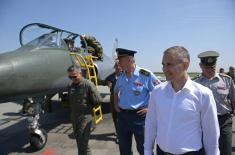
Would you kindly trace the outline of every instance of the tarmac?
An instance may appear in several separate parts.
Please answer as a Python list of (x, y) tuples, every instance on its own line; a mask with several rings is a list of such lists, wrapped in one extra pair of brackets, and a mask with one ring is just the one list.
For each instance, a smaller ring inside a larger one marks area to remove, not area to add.
[[(21, 105), (12, 102), (4, 103), (0, 103), (0, 155), (26, 155), (30, 154), (37, 155), (77, 155), (77, 147), (76, 142), (73, 136), (73, 132), (69, 114), (70, 112), (68, 107), (62, 106), (56, 97), (54, 97), (52, 105), (52, 112), (41, 115), (40, 121), (41, 128), (45, 129), (48, 135), (46, 146), (42, 149), (36, 152), (30, 147), (29, 140), (29, 135), (27, 127), (27, 117), (23, 116), (20, 111), (22, 107)], [(109, 112), (109, 95), (106, 95), (102, 104), (103, 119), (95, 128), (92, 132), (89, 142), (91, 149), (93, 155), (120, 155), (118, 145), (116, 142), (116, 137), (114, 127), (111, 116)], [(135, 142), (133, 138), (133, 154), (138, 154), (135, 147)]]
[[(26, 155), (30, 154), (37, 155), (77, 155), (77, 149), (76, 142), (73, 136), (72, 132), (72, 126), (70, 122), (69, 112), (70, 114), (69, 107), (63, 107), (58, 100), (53, 98), (52, 111), (51, 113), (46, 113), (42, 115), (40, 120), (41, 128), (44, 128), (48, 134), (47, 144), (44, 148), (40, 150), (35, 152), (30, 146), (29, 141), (29, 135), (27, 127), (27, 117), (23, 116), (20, 111), (22, 106), (18, 104), (10, 102), (0, 104), (0, 155)], [(102, 103), (102, 109), (104, 114), (103, 119), (96, 127), (93, 131), (90, 138), (89, 142), (91, 149), (93, 155), (120, 155), (118, 145), (116, 142), (116, 139), (114, 127), (111, 116), (109, 112), (109, 104), (108, 100), (109, 96), (107, 95), (104, 100), (105, 102)], [(135, 141), (133, 137), (133, 143), (132, 147), (134, 155), (138, 155), (135, 145)], [(235, 155), (235, 136), (233, 135), (233, 154), (231, 155)], [(233, 125), (233, 134), (235, 133), (235, 122)]]

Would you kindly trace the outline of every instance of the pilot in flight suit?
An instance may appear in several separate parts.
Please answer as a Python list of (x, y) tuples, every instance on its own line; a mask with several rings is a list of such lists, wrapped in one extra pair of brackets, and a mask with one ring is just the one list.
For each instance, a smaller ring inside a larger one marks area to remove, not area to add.
[(78, 150), (78, 154), (81, 155), (90, 155), (91, 153), (88, 143), (91, 131), (92, 123), (92, 115), (91, 117), (93, 107), (99, 104), (101, 100), (101, 98), (97, 90), (95, 85), (90, 81), (82, 77), (81, 68), (77, 67), (79, 66), (74, 66), (69, 67), (67, 71), (68, 71), (69, 77), (72, 81), (72, 84), (70, 85), (68, 93), (71, 112), (71, 120), (73, 127), (74, 132), (76, 139)]

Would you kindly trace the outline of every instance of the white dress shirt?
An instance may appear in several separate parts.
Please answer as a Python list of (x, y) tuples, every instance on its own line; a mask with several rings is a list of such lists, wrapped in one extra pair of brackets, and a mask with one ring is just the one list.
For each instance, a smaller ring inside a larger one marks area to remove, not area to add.
[(188, 78), (187, 82), (181, 90), (177, 92), (174, 91), (170, 82), (165, 82), (157, 86), (153, 91), (151, 95), (148, 108), (148, 112), (146, 117), (145, 128), (145, 144), (144, 142), (145, 155), (152, 155), (153, 148), (155, 143), (155, 139), (158, 145), (163, 151), (168, 152), (174, 154), (181, 154), (192, 151), (196, 151), (202, 148), (202, 132), (203, 134), (203, 142), (206, 155), (219, 155), (218, 141), (220, 133), (219, 132), (219, 126), (217, 116), (216, 104), (211, 90), (195, 82)]

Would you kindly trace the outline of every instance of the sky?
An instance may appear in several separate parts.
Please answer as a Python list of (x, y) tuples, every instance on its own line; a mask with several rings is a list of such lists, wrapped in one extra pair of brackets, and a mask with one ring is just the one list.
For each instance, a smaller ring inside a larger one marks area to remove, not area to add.
[(209, 50), (213, 50), (220, 53), (217, 64), (217, 70), (222, 67), (227, 71), (230, 65), (235, 66), (235, 0), (0, 0), (0, 53), (14, 50), (20, 47), (19, 38), (19, 33), (22, 27), (31, 23), (42, 23), (80, 34), (93, 35), (100, 41), (106, 54), (112, 58), (115, 37), (118, 39), (118, 47), (139, 51), (135, 56), (137, 65), (155, 72), (162, 72), (162, 59), (163, 53), (167, 48), (178, 45), (183, 46), (189, 51), (191, 60), (189, 72), (201, 72), (197, 55), (202, 52)]

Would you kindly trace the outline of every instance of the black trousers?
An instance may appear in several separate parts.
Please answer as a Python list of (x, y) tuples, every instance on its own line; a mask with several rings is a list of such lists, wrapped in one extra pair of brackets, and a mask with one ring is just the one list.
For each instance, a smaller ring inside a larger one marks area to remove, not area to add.
[(220, 127), (220, 133), (219, 144), (220, 154), (223, 155), (231, 155), (232, 153), (232, 123), (233, 123), (231, 114), (224, 114), (226, 115), (218, 116), (219, 125)]
[[(193, 151), (182, 154), (183, 155), (205, 155), (204, 149), (203, 148), (197, 151)], [(164, 152), (163, 149), (162, 151), (158, 145), (157, 146), (157, 155), (175, 155), (170, 153)]]

